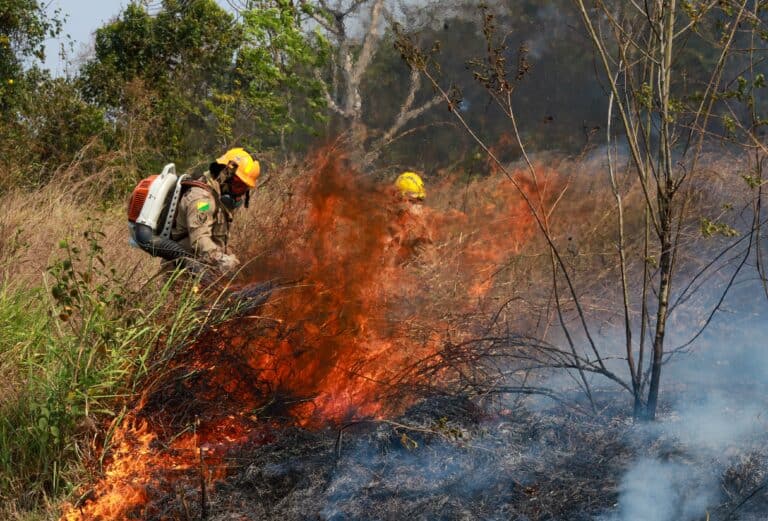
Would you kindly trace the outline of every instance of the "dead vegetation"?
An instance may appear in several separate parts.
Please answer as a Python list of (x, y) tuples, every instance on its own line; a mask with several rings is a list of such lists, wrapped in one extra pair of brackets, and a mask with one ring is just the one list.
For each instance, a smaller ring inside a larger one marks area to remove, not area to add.
[[(765, 487), (765, 433), (750, 441), (748, 451), (702, 456), (664, 432), (634, 429), (631, 418), (610, 407), (593, 419), (558, 408), (536, 411), (519, 403), (515, 409), (484, 410), (465, 398), (444, 396), (425, 399), (396, 419), (358, 422), (318, 431), (310, 431), (279, 423), (226, 454), (227, 479), (206, 482), (203, 489), (191, 470), (186, 480), (175, 482), (175, 493), (168, 495), (173, 483), (159, 481), (148, 488), (149, 501), (133, 514), (148, 520), (202, 518), (212, 521), (286, 519), (489, 519), (550, 520), (647, 519), (616, 508), (621, 494), (627, 493), (626, 474), (636, 459), (653, 459), (682, 470), (670, 485), (678, 519), (758, 520), (768, 505)], [(685, 504), (713, 479), (725, 491), (713, 504), (703, 505), (698, 513), (685, 512)], [(200, 502), (205, 489), (205, 503)]]
[[(160, 469), (146, 476), (149, 500), (135, 512), (143, 519), (199, 519), (204, 509), (207, 519), (530, 519), (594, 519), (616, 509), (622, 481), (632, 462), (640, 455), (716, 469), (726, 496), (719, 500), (718, 519), (747, 519), (768, 501), (762, 488), (764, 454), (761, 449), (738, 448), (724, 460), (690, 460), (685, 445), (658, 433), (640, 443), (625, 413), (628, 395), (596, 385), (598, 416), (585, 414), (589, 407), (574, 381), (552, 383), (552, 369), (575, 370), (571, 352), (555, 347), (552, 325), (556, 317), (542, 242), (536, 239), (513, 191), (500, 178), (471, 179), (459, 192), (449, 178), (431, 191), (430, 212), (436, 240), (402, 267), (404, 281), (387, 294), (389, 324), (407, 324), (407, 334), (418, 343), (445, 334), (435, 355), (413, 361), (388, 400), (415, 403), (407, 412), (376, 421), (362, 421), (319, 430), (304, 430), (286, 422), (286, 402), (307, 397), (285, 396), (258, 384), (261, 368), (244, 367), (242, 374), (233, 372), (248, 355), (248, 342), (225, 343), (220, 333), (212, 330), (198, 350), (208, 366), (197, 366), (191, 350), (180, 354), (175, 371), (152, 375), (147, 390), (154, 392), (138, 416), (155, 426), (159, 435), (152, 448), (160, 455), (172, 450), (170, 443), (201, 420), (210, 433), (226, 432), (227, 417), (241, 417), (244, 405), (252, 406), (248, 440), (227, 445), (224, 462), (173, 472)], [(590, 317), (613, 329), (617, 311), (610, 306), (617, 288), (610, 288), (616, 257), (607, 221), (611, 219), (610, 194), (590, 179), (601, 174), (599, 160), (576, 162), (551, 158), (551, 193), (562, 219), (553, 221), (554, 236), (566, 247), (566, 261), (575, 272), (591, 274), (578, 284)], [(4, 229), (19, 231), (5, 235), (2, 252), (10, 281), (38, 281), (60, 239), (88, 224), (93, 208), (48, 187), (31, 208), (22, 193), (5, 194)], [(307, 202), (300, 200), (307, 167), (287, 165), (269, 177), (235, 224), (234, 248), (248, 253), (243, 278), (260, 276), (264, 262), (296, 247), (286, 230), (304, 230), (301, 240), (309, 240), (317, 230), (300, 228)], [(137, 284), (153, 275), (157, 263), (127, 246), (122, 207), (96, 212), (106, 235), (104, 258), (118, 269), (135, 269)], [(236, 388), (255, 391), (246, 405), (231, 394), (233, 376)], [(692, 202), (706, 211), (720, 203), (702, 196)], [(626, 219), (640, 228), (640, 215)], [(690, 238), (694, 238), (697, 223), (690, 222)], [(198, 392), (219, 386), (212, 395)], [(262, 335), (256, 327), (247, 338)], [(262, 325), (275, 317), (260, 317)], [(299, 325), (284, 324), (286, 332)]]

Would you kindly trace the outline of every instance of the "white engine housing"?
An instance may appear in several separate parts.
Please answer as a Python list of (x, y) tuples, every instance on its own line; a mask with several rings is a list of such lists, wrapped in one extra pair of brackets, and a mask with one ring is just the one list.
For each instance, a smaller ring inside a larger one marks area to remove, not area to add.
[(163, 169), (160, 175), (154, 180), (150, 186), (148, 194), (141, 211), (136, 221), (137, 224), (143, 224), (148, 226), (157, 233), (163, 230), (158, 230), (158, 222), (164, 207), (165, 202), (170, 191), (177, 187), (178, 177), (176, 174), (174, 163), (168, 163)]

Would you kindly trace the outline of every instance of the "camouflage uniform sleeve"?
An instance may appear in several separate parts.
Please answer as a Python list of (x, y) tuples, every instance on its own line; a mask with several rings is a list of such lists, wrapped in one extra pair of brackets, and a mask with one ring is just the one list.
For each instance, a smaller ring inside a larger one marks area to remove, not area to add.
[(199, 188), (192, 188), (188, 194), (186, 204), (179, 210), (185, 212), (188, 230), (188, 238), (196, 257), (204, 262), (215, 263), (219, 261), (224, 253), (222, 247), (213, 240), (213, 228), (215, 221), (216, 202), (210, 192)]

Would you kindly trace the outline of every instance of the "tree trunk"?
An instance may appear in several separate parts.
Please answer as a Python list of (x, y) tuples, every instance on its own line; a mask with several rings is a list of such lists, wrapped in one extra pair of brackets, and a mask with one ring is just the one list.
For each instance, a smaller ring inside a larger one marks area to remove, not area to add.
[(367, 128), (360, 117), (354, 117), (349, 124), (349, 144), (348, 148), (349, 158), (354, 168), (359, 171), (364, 171), (367, 166), (366, 161), (366, 149), (365, 145), (367, 140)]
[(660, 386), (662, 365), (664, 352), (664, 343), (668, 310), (673, 258), (672, 251), (672, 216), (668, 201), (664, 201), (661, 216), (661, 224), (662, 228), (660, 240), (662, 247), (659, 266), (660, 272), (658, 300), (658, 306), (656, 314), (656, 325), (654, 341), (650, 383), (647, 403), (644, 418), (650, 421), (655, 420)]

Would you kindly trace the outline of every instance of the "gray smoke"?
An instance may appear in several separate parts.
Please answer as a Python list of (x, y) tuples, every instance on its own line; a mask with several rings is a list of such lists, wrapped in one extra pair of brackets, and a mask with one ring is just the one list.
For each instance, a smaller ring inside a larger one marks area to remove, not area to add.
[[(716, 318), (705, 333), (688, 352), (674, 358), (664, 369), (665, 409), (658, 423), (639, 428), (636, 433), (637, 452), (646, 454), (631, 465), (622, 479), (617, 507), (603, 519), (612, 521), (664, 520), (690, 520), (703, 519), (724, 500), (721, 482), (725, 476), (751, 455), (762, 453), (768, 424), (766, 413), (768, 382), (768, 354), (761, 339), (765, 338), (766, 322), (759, 295), (754, 290), (740, 289), (725, 302), (725, 312)], [(759, 515), (746, 508), (733, 514), (732, 519), (760, 519)], [(745, 496), (751, 491), (749, 486), (736, 495)]]
[(707, 506), (715, 500), (716, 482), (706, 476), (700, 476), (694, 467), (675, 463), (666, 463), (649, 459), (641, 459), (624, 476), (620, 486), (619, 512), (612, 516), (607, 517), (605, 521), (683, 521), (703, 519)]

